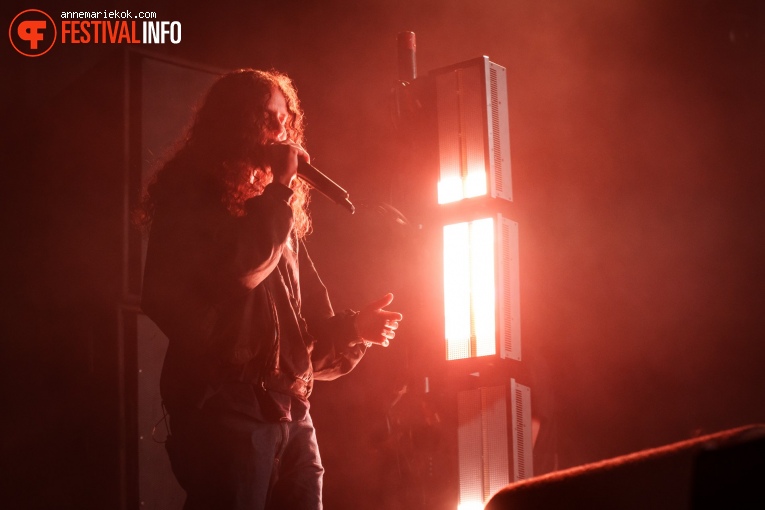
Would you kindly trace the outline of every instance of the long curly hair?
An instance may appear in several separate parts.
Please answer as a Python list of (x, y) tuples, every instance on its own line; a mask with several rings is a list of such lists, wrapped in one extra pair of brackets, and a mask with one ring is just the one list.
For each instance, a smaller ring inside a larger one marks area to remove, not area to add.
[[(279, 90), (285, 96), (289, 117), (285, 126), (289, 140), (302, 146), (304, 142), (304, 117), (295, 86), (287, 75), (274, 70), (268, 71), (241, 69), (223, 75), (213, 85), (208, 92), (179, 148), (159, 170), (148, 185), (141, 203), (133, 215), (134, 222), (145, 229), (150, 226), (157, 206), (164, 203), (191, 203), (203, 200), (219, 200), (232, 216), (243, 216), (245, 201), (260, 194), (273, 179), (266, 157), (265, 146), (268, 140), (268, 130), (265, 106), (274, 90)], [(309, 186), (300, 179), (294, 179), (292, 184), (293, 194), (290, 203), (293, 210), (294, 232), (299, 239), (311, 232), (311, 221), (307, 209), (309, 198)]]

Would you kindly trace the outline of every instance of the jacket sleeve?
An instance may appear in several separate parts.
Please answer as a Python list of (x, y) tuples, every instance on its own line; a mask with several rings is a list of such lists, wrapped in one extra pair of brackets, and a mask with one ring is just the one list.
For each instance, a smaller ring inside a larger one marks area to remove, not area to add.
[(267, 186), (262, 194), (247, 201), (245, 216), (234, 218), (220, 205), (206, 205), (168, 204), (158, 210), (150, 233), (144, 277), (142, 304), (143, 309), (170, 338), (187, 338), (186, 343), (196, 343), (186, 347), (199, 353), (204, 351), (216, 319), (218, 305), (243, 294), (255, 287), (273, 271), (285, 246), (292, 224), (292, 211), (288, 203), (292, 190), (280, 184), (272, 183)]
[(305, 245), (301, 243), (299, 252), (300, 262), (300, 279), (302, 310), (310, 334), (314, 340), (311, 356), (315, 380), (333, 380), (351, 371), (360, 361), (366, 350), (364, 342), (349, 348), (349, 343), (358, 339), (354, 324), (356, 313), (350, 310), (334, 314), (326, 288), (320, 278), (307, 252)]
[(234, 279), (247, 290), (257, 287), (275, 268), (281, 257), (293, 225), (292, 210), (288, 202), (293, 193), (291, 189), (279, 183), (270, 183), (262, 194), (248, 200), (245, 205), (246, 214), (232, 223), (230, 227), (221, 232), (223, 247), (221, 253), (229, 254), (228, 266)]
[[(247, 201), (244, 216), (233, 217), (219, 201), (205, 200), (194, 201), (181, 199), (162, 203), (157, 208), (148, 243), (141, 308), (151, 317), (170, 340), (161, 383), (163, 397), (169, 401), (198, 403), (203, 399), (213, 369), (218, 366), (217, 359), (227, 359), (237, 340), (247, 304), (246, 298), (256, 296), (252, 291), (273, 271), (285, 247), (292, 224), (292, 210), (288, 203), (293, 191), (277, 182), (267, 185), (262, 194)], [(268, 309), (268, 319), (257, 322), (267, 326), (271, 313)]]

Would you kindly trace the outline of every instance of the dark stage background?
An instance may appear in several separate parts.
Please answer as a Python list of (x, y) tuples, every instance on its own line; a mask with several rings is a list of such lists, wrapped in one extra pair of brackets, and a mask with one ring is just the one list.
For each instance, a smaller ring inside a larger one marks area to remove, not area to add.
[[(307, 142), (314, 162), (349, 190), (354, 201), (370, 205), (353, 217), (317, 195), (314, 199), (315, 232), (310, 239), (311, 251), (338, 308), (357, 307), (391, 289), (405, 318), (391, 348), (373, 349), (355, 372), (340, 381), (316, 384), (313, 411), (326, 468), (326, 508), (420, 508), (424, 482), (454, 509), (452, 401), (438, 398), (438, 366), (421, 366), (418, 354), (441, 342), (429, 330), (428, 281), (412, 280), (412, 261), (424, 255), (416, 234), (380, 213), (379, 203), (392, 205), (415, 226), (420, 224), (417, 186), (427, 170), (390, 122), (390, 92), (396, 80), (396, 34), (405, 29), (417, 33), (419, 74), (484, 54), (507, 68), (515, 206), (520, 224), (522, 333), (526, 376), (547, 441), (539, 470), (569, 467), (750, 423), (765, 422), (764, 266), (765, 252), (765, 3), (754, 0), (623, 0), (474, 0), (211, 2), (203, 6), (168, 0), (87, 3), (72, 1), (54, 8), (31, 2), (6, 2), (2, 8), (4, 24), (24, 9), (39, 8), (53, 15), (63, 10), (125, 8), (158, 12), (158, 20), (182, 22), (182, 42), (151, 47), (159, 54), (213, 68), (274, 67), (289, 73), (297, 84), (308, 119)], [(105, 141), (118, 137), (120, 101), (97, 82), (82, 83), (95, 67), (119, 61), (122, 49), (109, 45), (57, 45), (41, 58), (23, 58), (2, 42), (3, 201), (2, 412), (3, 505), (8, 508), (121, 508), (120, 431), (133, 423), (119, 413), (120, 385), (131, 378), (120, 361), (115, 315), (120, 298), (122, 172), (117, 168), (81, 171), (82, 160), (109, 161), (116, 149)], [(435, 380), (431, 406), (444, 417), (439, 442), (403, 442), (418, 425), (416, 390), (424, 374)], [(438, 468), (423, 482), (420, 447), (440, 452)], [(388, 434), (385, 415), (404, 384), (410, 389), (395, 413), (399, 428)]]

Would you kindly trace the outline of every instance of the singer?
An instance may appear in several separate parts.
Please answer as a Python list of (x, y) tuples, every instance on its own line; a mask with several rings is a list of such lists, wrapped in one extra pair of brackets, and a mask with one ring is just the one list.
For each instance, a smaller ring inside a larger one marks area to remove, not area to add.
[(391, 293), (360, 309), (335, 312), (303, 242), (312, 227), (307, 211), (309, 187), (298, 175), (298, 164), (310, 162), (303, 145), (303, 114), (292, 82), (285, 74), (244, 69), (224, 75), (211, 87), (186, 137), (151, 182), (135, 218), (149, 233), (142, 302), (143, 310), (170, 339), (159, 388), (169, 417), (169, 434), (166, 446), (175, 476), (187, 494), (185, 510), (321, 509), (323, 469), (309, 410), (309, 398), (315, 380), (332, 380), (351, 371), (372, 344), (385, 344), (393, 338), (402, 314), (384, 309), (394, 299)]

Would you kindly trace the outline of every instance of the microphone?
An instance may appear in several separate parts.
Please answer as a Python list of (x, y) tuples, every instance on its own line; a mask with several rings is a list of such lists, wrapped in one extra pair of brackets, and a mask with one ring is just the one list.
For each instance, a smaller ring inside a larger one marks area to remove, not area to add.
[(298, 168), (297, 170), (298, 176), (318, 191), (337, 204), (342, 206), (348, 210), (352, 215), (355, 211), (355, 206), (350, 202), (348, 192), (317, 169), (301, 158), (298, 158)]

